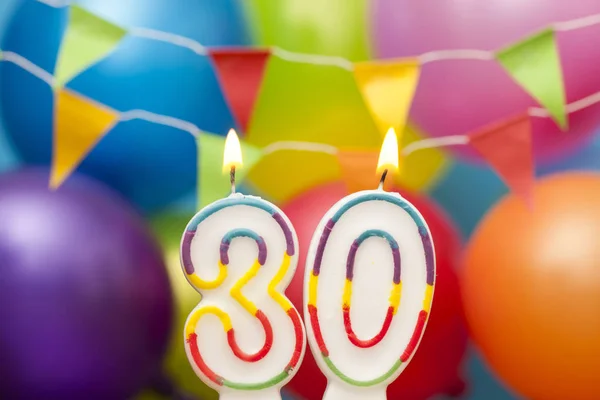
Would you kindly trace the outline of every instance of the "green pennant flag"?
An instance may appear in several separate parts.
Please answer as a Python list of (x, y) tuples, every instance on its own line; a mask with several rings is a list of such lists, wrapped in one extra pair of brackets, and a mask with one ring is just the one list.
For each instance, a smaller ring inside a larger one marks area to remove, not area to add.
[[(197, 138), (198, 154), (198, 182), (197, 186), (198, 192), (198, 203), (199, 209), (214, 201), (227, 196), (230, 190), (230, 186), (229, 175), (222, 173), (225, 137), (204, 132)], [(241, 183), (252, 168), (262, 157), (263, 154), (261, 149), (246, 143), (240, 140), (243, 162), (243, 167), (236, 170), (236, 182)]]
[(115, 48), (126, 33), (124, 29), (101, 18), (78, 6), (71, 6), (68, 25), (60, 47), (55, 72), (56, 86), (60, 88), (67, 82), (93, 64), (103, 58)]
[(564, 131), (567, 127), (567, 122), (565, 106), (565, 93), (562, 69), (554, 33), (550, 28), (521, 42), (501, 50), (496, 55), (497, 59), (516, 82), (521, 86), (544, 107), (548, 110), (552, 117)]

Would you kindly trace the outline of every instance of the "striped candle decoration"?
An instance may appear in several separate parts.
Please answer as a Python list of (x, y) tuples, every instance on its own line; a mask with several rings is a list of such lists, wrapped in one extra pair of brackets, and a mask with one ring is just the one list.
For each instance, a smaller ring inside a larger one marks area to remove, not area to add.
[[(292, 378), (302, 358), (305, 346), (305, 333), (299, 314), (282, 292), (290, 281), (297, 263), (297, 239), (289, 221), (275, 206), (259, 198), (236, 194), (205, 207), (191, 219), (183, 235), (181, 247), (182, 265), (187, 279), (204, 297), (188, 318), (185, 327), (185, 345), (189, 360), (197, 374), (204, 382), (218, 391), (222, 399), (280, 399), (279, 389)], [(230, 269), (232, 260), (248, 259), (247, 251), (241, 250), (233, 257), (237, 240), (249, 240), (256, 246), (256, 255), (250, 267), (237, 278), (228, 279), (231, 272), (244, 270), (243, 261), (239, 261)], [(261, 330), (263, 339), (253, 352), (246, 352), (239, 341), (240, 335), (250, 335), (247, 329)], [(254, 280), (259, 281), (261, 276), (269, 278), (265, 288), (252, 284)], [(202, 276), (208, 274), (216, 263), (216, 277), (210, 281)], [(220, 334), (214, 329), (214, 324), (220, 324), (225, 332)], [(216, 317), (205, 321), (207, 314)], [(248, 319), (255, 319), (255, 324), (249, 323)], [(244, 330), (234, 328), (239, 324)], [(220, 335), (227, 341), (220, 340)]]
[[(435, 264), (433, 244), (427, 225), (416, 209), (398, 194), (377, 190), (356, 193), (341, 200), (325, 215), (313, 237), (307, 260), (305, 287), (305, 311), (309, 342), (320, 367), (329, 379), (328, 387), (324, 398), (328, 400), (386, 399), (385, 389), (405, 368), (416, 350), (424, 331), (432, 302), (435, 274)], [(382, 314), (382, 301), (373, 300), (386, 292), (387, 308)], [(355, 289), (357, 279), (365, 279), (368, 283)], [(362, 303), (363, 307), (353, 315), (354, 303)], [(376, 287), (376, 291), (370, 292), (367, 287)], [(346, 280), (340, 283), (341, 272)]]

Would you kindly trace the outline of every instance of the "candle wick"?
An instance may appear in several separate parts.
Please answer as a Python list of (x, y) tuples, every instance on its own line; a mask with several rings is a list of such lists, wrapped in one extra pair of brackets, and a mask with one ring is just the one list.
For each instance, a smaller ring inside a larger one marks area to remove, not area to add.
[(388, 169), (385, 169), (382, 175), (380, 180), (378, 189), (381, 190), (383, 190), (384, 185), (386, 177), (388, 173)]
[(230, 172), (230, 173), (231, 193), (234, 194), (236, 193), (236, 189), (235, 178), (236, 169), (235, 165), (231, 167)]

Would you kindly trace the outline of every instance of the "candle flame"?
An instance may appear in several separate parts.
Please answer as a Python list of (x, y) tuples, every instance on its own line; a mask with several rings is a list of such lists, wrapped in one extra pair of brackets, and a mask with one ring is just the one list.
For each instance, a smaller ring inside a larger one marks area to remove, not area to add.
[(243, 165), (241, 148), (240, 144), (239, 139), (234, 129), (230, 129), (228, 133), (225, 141), (223, 163), (223, 172), (230, 172), (231, 168), (234, 167), (238, 168)]
[(398, 172), (399, 168), (399, 164), (398, 141), (394, 128), (390, 127), (385, 136), (381, 149), (378, 162), (377, 169), (377, 173), (381, 173), (385, 170), (392, 170)]

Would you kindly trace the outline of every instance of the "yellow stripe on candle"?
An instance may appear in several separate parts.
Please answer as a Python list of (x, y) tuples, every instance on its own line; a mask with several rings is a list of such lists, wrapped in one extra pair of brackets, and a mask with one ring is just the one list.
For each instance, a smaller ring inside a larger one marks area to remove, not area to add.
[(218, 317), (222, 324), (225, 331), (226, 332), (232, 329), (231, 319), (230, 319), (229, 315), (219, 308), (215, 306), (207, 306), (194, 310), (187, 320), (185, 332), (187, 337), (188, 336), (195, 332), (196, 327), (201, 317), (207, 314), (212, 314)]
[(397, 310), (398, 310), (401, 298), (402, 283), (400, 281), (398, 284), (394, 284), (390, 295), (389, 300), (390, 305), (393, 309), (393, 314), (396, 314)]
[(433, 292), (433, 286), (431, 285), (426, 285), (425, 297), (423, 301), (423, 310), (429, 313), (429, 312), (431, 308)]
[(214, 289), (220, 286), (223, 282), (227, 276), (227, 267), (219, 261), (218, 266), (219, 264), (219, 272), (217, 277), (215, 280), (209, 281), (204, 280), (195, 273), (188, 275), (188, 278), (192, 284), (196, 287), (200, 289)]
[(286, 275), (290, 265), (291, 258), (286, 252), (283, 258), (282, 263), (276, 275), (271, 281), (268, 286), (268, 292), (270, 295), (286, 312), (293, 307), (290, 301), (277, 290), (277, 286), (283, 279)]
[(345, 282), (343, 294), (343, 306), (348, 307), (350, 307), (352, 291), (352, 283), (353, 282), (346, 278)]
[(316, 276), (311, 272), (309, 279), (309, 285), (308, 304), (316, 307), (317, 294), (317, 290), (318, 276)]
[(243, 306), (244, 309), (248, 311), (251, 315), (255, 315), (258, 309), (254, 303), (253, 303), (244, 296), (241, 291), (242, 287), (246, 285), (252, 278), (256, 276), (261, 266), (257, 259), (252, 266), (245, 275), (242, 276), (233, 286), (230, 291), (230, 295)]

